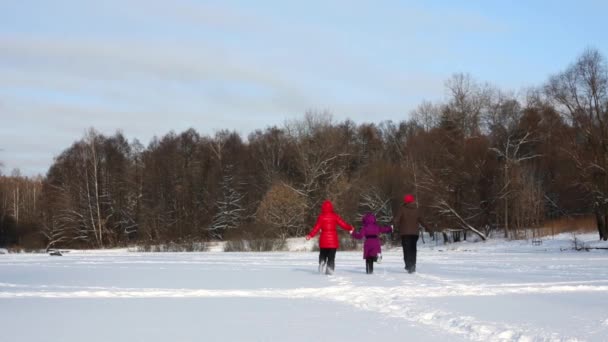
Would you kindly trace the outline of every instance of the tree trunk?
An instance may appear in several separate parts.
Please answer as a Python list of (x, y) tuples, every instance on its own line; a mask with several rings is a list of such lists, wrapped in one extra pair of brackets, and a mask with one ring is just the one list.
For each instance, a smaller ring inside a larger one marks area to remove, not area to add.
[(606, 241), (608, 240), (608, 212), (607, 214), (608, 208), (607, 211), (604, 211), (603, 235), (603, 240)]
[(604, 240), (604, 241), (608, 240), (607, 224), (608, 222), (608, 215), (606, 215), (606, 210), (598, 207), (595, 212), (598, 231), (599, 233), (600, 240)]
[(506, 187), (508, 183), (509, 179), (508, 178), (508, 167), (505, 160), (504, 176), (505, 188), (506, 192), (504, 202), (504, 237), (507, 238), (509, 237), (508, 212), (508, 190)]
[(461, 222), (461, 227), (465, 229), (467, 229), (471, 231), (477, 235), (484, 241), (488, 240), (487, 239), (486, 235), (480, 231), (473, 227), (464, 219), (444, 200), (440, 200), (439, 203), (438, 207), (442, 210), (450, 212), (453, 216)]

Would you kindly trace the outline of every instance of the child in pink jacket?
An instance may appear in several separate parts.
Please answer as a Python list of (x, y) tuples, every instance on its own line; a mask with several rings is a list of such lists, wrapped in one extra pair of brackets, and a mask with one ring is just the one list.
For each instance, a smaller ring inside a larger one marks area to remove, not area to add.
[(362, 227), (359, 232), (351, 231), (352, 237), (359, 240), (365, 238), (364, 247), (363, 251), (364, 251), (363, 257), (366, 261), (366, 274), (373, 274), (373, 263), (379, 261), (379, 256), (381, 259), (381, 244), (379, 234), (392, 232), (392, 227), (388, 226), (380, 226), (377, 224), (375, 215), (371, 213), (366, 213), (362, 219)]

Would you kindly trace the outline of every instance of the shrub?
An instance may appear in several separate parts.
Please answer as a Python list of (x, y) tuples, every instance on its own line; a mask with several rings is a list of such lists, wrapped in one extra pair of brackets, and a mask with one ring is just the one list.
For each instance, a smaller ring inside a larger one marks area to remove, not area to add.
[(345, 250), (357, 250), (361, 248), (360, 243), (359, 241), (351, 237), (350, 234), (339, 234), (340, 248), (340, 249)]
[(531, 228), (524, 231), (525, 232), (523, 238), (536, 237), (538, 238), (548, 236), (552, 236), (566, 232), (597, 232), (597, 227), (595, 215), (580, 215), (582, 216), (565, 217), (543, 221), (540, 227)]
[(243, 252), (247, 251), (247, 246), (248, 248), (246, 241), (241, 239), (242, 240), (236, 240), (226, 241), (225, 245), (224, 246), (224, 252)]
[(287, 246), (286, 240), (282, 239), (271, 239), (263, 238), (261, 239), (245, 240), (243, 239), (227, 241), (224, 247), (224, 252), (247, 252), (251, 251), (258, 252), (263, 252), (285, 250)]
[(182, 242), (170, 242), (167, 244), (156, 244), (154, 245), (148, 242), (147, 242), (142, 245), (137, 246), (137, 252), (203, 252), (208, 250), (209, 246), (207, 242), (201, 241), (198, 242), (194, 241), (184, 241)]
[(260, 251), (258, 252), (267, 251), (272, 251), (273, 249), (273, 240), (269, 239), (257, 239), (249, 241), (249, 247), (251, 251)]

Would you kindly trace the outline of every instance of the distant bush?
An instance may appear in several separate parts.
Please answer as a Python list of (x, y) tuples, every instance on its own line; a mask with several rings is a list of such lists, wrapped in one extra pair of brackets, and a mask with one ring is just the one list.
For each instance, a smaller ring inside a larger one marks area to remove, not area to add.
[(225, 245), (224, 246), (224, 252), (243, 252), (247, 251), (248, 247), (246, 241), (241, 239), (242, 240), (236, 240), (226, 241)]
[(224, 252), (251, 252), (249, 251), (258, 252), (281, 251), (287, 250), (287, 244), (285, 239), (266, 239), (265, 238), (261, 239), (245, 240), (243, 239), (227, 241), (224, 247)]
[(361, 248), (361, 243), (357, 240), (351, 237), (350, 234), (339, 234), (340, 249), (343, 250), (357, 250)]
[(580, 215), (582, 216), (567, 217), (551, 220), (547, 220), (538, 228), (531, 228), (527, 230), (527, 233), (531, 235), (535, 229), (534, 235), (541, 237), (546, 236), (555, 235), (566, 232), (597, 232), (597, 225), (595, 215)]
[(142, 245), (137, 246), (137, 251), (140, 252), (201, 252), (208, 251), (209, 247), (208, 242), (198, 241), (185, 241), (181, 242), (170, 242), (166, 244), (154, 244), (146, 243)]
[(11, 246), (13, 247), (4, 248), (0, 248), (0, 254), (10, 254), (29, 253), (46, 253), (46, 249), (32, 248), (25, 248), (17, 246)]
[(252, 251), (283, 251), (287, 250), (287, 241), (284, 239), (257, 239), (249, 241), (250, 247)]
[(274, 242), (274, 250), (277, 251), (284, 251), (288, 250), (288, 246), (287, 241), (286, 239), (275, 239)]
[(255, 239), (257, 240), (252, 240), (248, 242), (249, 248), (252, 251), (257, 251), (261, 252), (268, 251), (272, 251), (273, 249), (273, 240), (267, 239)]
[(574, 250), (579, 251), (588, 251), (591, 249), (590, 248), (584, 241), (579, 239), (576, 235), (577, 234), (573, 232), (572, 235), (572, 245)]

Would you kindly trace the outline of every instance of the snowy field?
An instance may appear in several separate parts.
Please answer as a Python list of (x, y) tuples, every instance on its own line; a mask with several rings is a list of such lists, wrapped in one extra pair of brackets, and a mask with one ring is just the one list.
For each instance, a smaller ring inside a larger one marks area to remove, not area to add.
[[(0, 336), (6, 341), (345, 341), (608, 341), (608, 251), (574, 252), (569, 235), (562, 235), (559, 239), (547, 240), (539, 247), (524, 241), (455, 244), (450, 246), (420, 245), (417, 274), (405, 274), (400, 249), (385, 251), (383, 263), (375, 265), (375, 274), (366, 276), (361, 253), (338, 251), (335, 272), (333, 276), (317, 275), (317, 252), (237, 253), (210, 252), (202, 253), (136, 253), (123, 250), (69, 252), (62, 257), (31, 254), (0, 254)], [(585, 235), (584, 239), (595, 240), (597, 235)], [(601, 247), (608, 247), (605, 243), (595, 243)]]

